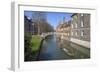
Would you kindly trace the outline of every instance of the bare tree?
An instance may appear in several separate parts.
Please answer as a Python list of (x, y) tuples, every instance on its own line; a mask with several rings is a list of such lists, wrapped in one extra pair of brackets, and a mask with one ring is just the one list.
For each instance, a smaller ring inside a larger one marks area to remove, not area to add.
[(53, 31), (53, 27), (47, 22), (47, 17), (45, 12), (33, 12), (33, 22), (36, 22), (38, 27), (37, 30), (38, 28), (38, 34), (44, 33), (45, 32), (49, 32)]

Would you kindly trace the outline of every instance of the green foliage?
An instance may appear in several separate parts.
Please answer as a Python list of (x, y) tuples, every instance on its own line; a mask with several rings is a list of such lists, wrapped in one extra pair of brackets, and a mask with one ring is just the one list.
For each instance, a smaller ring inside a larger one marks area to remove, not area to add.
[(32, 38), (32, 42), (31, 40), (32, 44), (32, 52), (38, 51), (41, 43), (42, 38), (38, 35), (34, 35)]
[(73, 20), (76, 24), (77, 21), (77, 15), (74, 15)]
[(25, 34), (24, 38), (25, 37), (24, 41), (25, 51), (24, 49), (25, 53), (25, 56), (27, 56), (31, 54), (32, 48), (32, 42), (31, 44), (32, 35), (29, 33), (25, 33)]
[(34, 35), (32, 38), (32, 35), (29, 33), (25, 33), (25, 42), (24, 40), (25, 47), (25, 51), (24, 49), (25, 53), (25, 56), (27, 56), (31, 55), (31, 53), (37, 52), (39, 49), (41, 42), (42, 38), (38, 35)]

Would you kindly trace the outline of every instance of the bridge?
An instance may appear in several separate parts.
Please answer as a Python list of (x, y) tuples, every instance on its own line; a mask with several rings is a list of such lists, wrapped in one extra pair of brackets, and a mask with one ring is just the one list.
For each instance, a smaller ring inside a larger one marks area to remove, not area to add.
[(51, 35), (54, 35), (56, 33), (52, 32), (47, 32), (49, 33), (42, 33), (41, 36), (44, 40), (47, 36)]

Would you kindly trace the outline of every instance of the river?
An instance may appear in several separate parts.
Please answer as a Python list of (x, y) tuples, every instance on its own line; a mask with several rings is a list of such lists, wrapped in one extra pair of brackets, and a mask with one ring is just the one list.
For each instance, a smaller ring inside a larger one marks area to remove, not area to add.
[(53, 35), (51, 36), (50, 36), (43, 41), (42, 45), (41, 49), (42, 47), (42, 49), (39, 56), (39, 61), (44, 60), (59, 60), (74, 59), (85, 59), (90, 58), (90, 48), (87, 48), (76, 44), (65, 40), (59, 40), (57, 37), (57, 35)]

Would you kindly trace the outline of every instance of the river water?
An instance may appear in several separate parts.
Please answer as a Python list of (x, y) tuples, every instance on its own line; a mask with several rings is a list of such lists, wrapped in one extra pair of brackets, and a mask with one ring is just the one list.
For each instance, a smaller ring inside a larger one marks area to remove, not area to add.
[(87, 48), (76, 44), (65, 40), (59, 40), (57, 37), (57, 35), (53, 35), (48, 37), (43, 41), (42, 48), (42, 49), (40, 53), (39, 59), (40, 61), (43, 60), (59, 60), (74, 59), (85, 59), (90, 58), (90, 48)]

